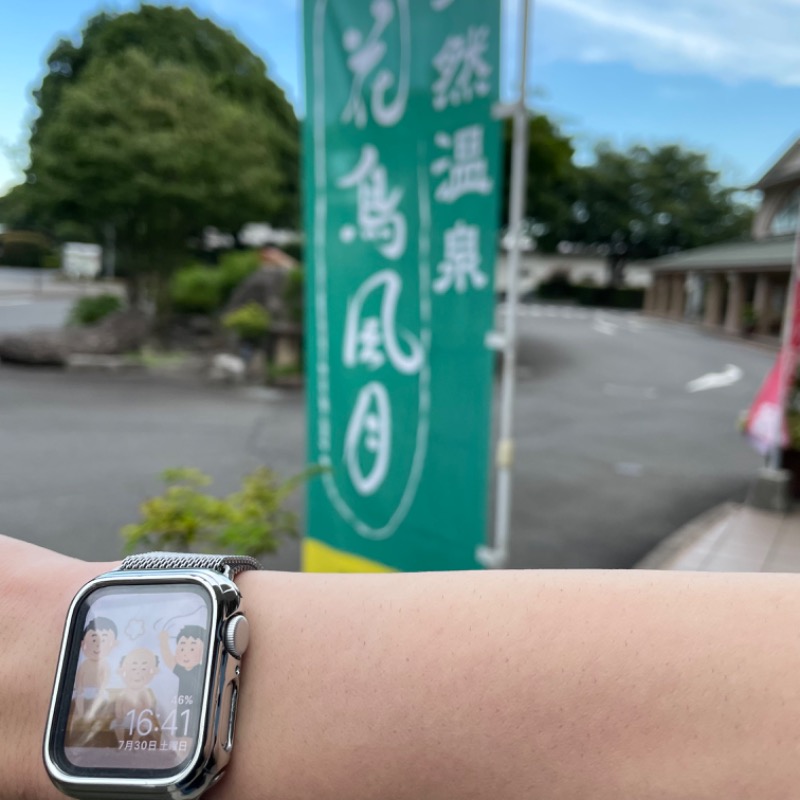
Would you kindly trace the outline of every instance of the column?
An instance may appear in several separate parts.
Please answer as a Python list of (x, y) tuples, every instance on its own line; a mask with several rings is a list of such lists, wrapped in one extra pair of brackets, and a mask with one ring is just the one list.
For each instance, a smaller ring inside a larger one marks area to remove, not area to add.
[(707, 327), (713, 328), (717, 328), (721, 326), (723, 320), (724, 276), (717, 274), (712, 274), (707, 276), (706, 292), (705, 299), (705, 308), (703, 322)]
[(767, 334), (771, 321), (771, 304), (772, 284), (771, 277), (767, 274), (763, 273), (759, 273), (756, 278), (753, 308), (756, 318), (756, 332), (760, 334)]
[(725, 320), (725, 332), (735, 335), (741, 335), (742, 331), (742, 316), (744, 305), (744, 300), (745, 290), (743, 276), (739, 273), (731, 271), (728, 275), (728, 299)]
[(669, 310), (669, 317), (673, 319), (683, 319), (685, 308), (685, 276), (682, 274), (674, 274), (671, 279)]
[(659, 277), (656, 311), (659, 315), (666, 315), (669, 308), (670, 276), (661, 274)]
[(658, 281), (658, 277), (651, 273), (651, 281), (645, 292), (644, 304), (643, 309), (645, 313), (653, 313), (655, 310), (657, 297), (656, 296)]

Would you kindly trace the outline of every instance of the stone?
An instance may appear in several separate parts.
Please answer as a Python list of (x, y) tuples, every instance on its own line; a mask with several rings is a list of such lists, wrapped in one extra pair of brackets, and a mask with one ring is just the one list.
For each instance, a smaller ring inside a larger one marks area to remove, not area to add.
[(234, 292), (228, 304), (228, 310), (234, 310), (251, 303), (256, 303), (265, 308), (269, 315), (271, 324), (288, 322), (287, 305), (285, 299), (287, 280), (287, 271), (281, 267), (275, 266), (264, 266), (257, 270), (240, 284)]
[(0, 361), (13, 364), (26, 364), (38, 366), (64, 366), (67, 362), (69, 351), (63, 333), (59, 331), (42, 331), (28, 334), (14, 334), (0, 337)]
[(150, 332), (150, 321), (144, 313), (136, 310), (127, 310), (112, 313), (96, 325), (87, 327), (69, 327), (62, 329), (16, 334), (0, 337), (0, 359), (6, 363), (27, 364), (41, 366), (62, 366), (68, 363), (70, 356), (77, 354), (112, 356), (138, 350), (145, 343)]
[(151, 326), (148, 317), (142, 312), (135, 310), (125, 310), (111, 313), (96, 325), (83, 328), (68, 328), (65, 332), (69, 353), (82, 353), (98, 355), (115, 355), (138, 350), (146, 341), (150, 333)]

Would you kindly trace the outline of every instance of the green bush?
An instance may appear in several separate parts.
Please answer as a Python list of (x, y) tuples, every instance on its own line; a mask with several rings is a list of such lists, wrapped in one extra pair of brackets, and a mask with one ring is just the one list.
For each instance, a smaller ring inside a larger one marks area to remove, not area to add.
[(50, 251), (43, 256), (41, 260), (41, 267), (44, 269), (51, 269), (53, 270), (60, 269), (61, 265), (61, 258), (59, 253), (55, 251)]
[(244, 478), (240, 490), (220, 499), (200, 491), (212, 483), (210, 477), (195, 468), (175, 468), (164, 471), (161, 477), (167, 488), (163, 494), (145, 501), (140, 508), (141, 522), (123, 527), (121, 531), (126, 553), (141, 548), (152, 550), (190, 551), (196, 548), (206, 552), (232, 552), (255, 556), (276, 552), (281, 538), (298, 536), (297, 514), (283, 507), (286, 500), (306, 479), (320, 472), (319, 468), (313, 467), (283, 482), (273, 470), (261, 468)]
[(192, 265), (179, 270), (173, 277), (170, 284), (170, 297), (173, 309), (180, 313), (210, 314), (218, 310), (222, 302), (222, 289), (221, 272), (217, 269), (199, 265)]
[(53, 252), (51, 240), (43, 234), (31, 231), (10, 231), (0, 235), (0, 265), (16, 267), (39, 268), (43, 266), (46, 258)]
[(556, 272), (540, 284), (537, 290), (537, 294), (541, 299), (556, 300), (570, 299), (574, 296), (575, 288), (571, 283), (568, 275), (564, 272)]
[(116, 295), (107, 293), (94, 296), (82, 297), (73, 305), (68, 318), (70, 324), (84, 326), (95, 324), (110, 314), (121, 309), (123, 305), (122, 300)]
[(251, 250), (231, 251), (222, 257), (219, 264), (221, 291), (221, 303), (226, 303), (234, 291), (239, 285), (259, 268), (260, 262), (258, 251)]
[(258, 303), (252, 302), (228, 313), (222, 318), (222, 323), (225, 328), (232, 331), (238, 335), (240, 339), (247, 342), (256, 343), (262, 340), (269, 329), (270, 317), (267, 311)]
[(583, 306), (602, 307), (635, 310), (643, 308), (645, 293), (644, 289), (579, 286), (575, 288), (575, 297), (578, 303)]
[(644, 289), (626, 288), (623, 288), (614, 290), (613, 299), (613, 303), (615, 308), (638, 310), (644, 308), (644, 301), (646, 293)]

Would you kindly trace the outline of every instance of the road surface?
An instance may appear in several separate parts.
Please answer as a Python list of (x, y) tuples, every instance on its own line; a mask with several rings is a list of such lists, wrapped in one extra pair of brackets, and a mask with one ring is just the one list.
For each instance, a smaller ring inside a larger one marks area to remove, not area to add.
[[(629, 567), (676, 528), (719, 501), (742, 498), (761, 461), (736, 431), (737, 414), (749, 405), (775, 354), (748, 343), (712, 337), (690, 327), (628, 315), (538, 306), (523, 307), (516, 423), (517, 441), (511, 567)], [(196, 466), (214, 475), (219, 491), (231, 491), (244, 473), (264, 463), (288, 475), (302, 468), (305, 456), (305, 407), (302, 393), (216, 387), (194, 379), (156, 379), (146, 375), (39, 371), (0, 366), (0, 531), (93, 560), (119, 557), (118, 528), (136, 519), (138, 504), (157, 489), (156, 473), (172, 465)], [(298, 566), (299, 545), (291, 543), (269, 562), (271, 567), (292, 569)], [(16, 308), (0, 306), (0, 326)]]

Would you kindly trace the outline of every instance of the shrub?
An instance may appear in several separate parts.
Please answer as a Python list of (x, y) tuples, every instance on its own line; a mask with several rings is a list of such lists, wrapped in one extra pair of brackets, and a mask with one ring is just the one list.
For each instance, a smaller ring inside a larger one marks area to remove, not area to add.
[(615, 308), (629, 309), (638, 310), (644, 307), (645, 289), (627, 288), (619, 288), (614, 290), (612, 301)]
[(580, 286), (575, 289), (575, 296), (578, 303), (583, 306), (616, 308), (634, 310), (643, 308), (644, 303), (645, 289), (601, 287)]
[(539, 285), (537, 292), (540, 298), (551, 300), (572, 298), (574, 294), (574, 289), (566, 272), (557, 271)]
[(16, 267), (38, 268), (42, 267), (45, 258), (53, 252), (51, 240), (43, 234), (31, 231), (10, 231), (0, 235), (0, 265)]
[(286, 500), (306, 479), (320, 472), (319, 468), (313, 467), (283, 482), (273, 470), (260, 468), (243, 479), (241, 489), (223, 498), (218, 498), (200, 491), (211, 484), (210, 477), (197, 469), (175, 468), (164, 471), (160, 477), (167, 487), (163, 494), (145, 501), (140, 508), (141, 522), (123, 527), (121, 531), (126, 553), (141, 547), (154, 550), (190, 551), (196, 548), (209, 552), (233, 552), (255, 556), (276, 552), (281, 538), (298, 536), (297, 514), (283, 507)]
[(173, 277), (170, 284), (170, 297), (174, 310), (183, 313), (190, 313), (207, 314), (212, 313), (220, 307), (222, 300), (222, 289), (221, 274), (218, 269), (197, 265), (193, 265), (179, 270)]
[(252, 302), (226, 314), (222, 319), (222, 323), (225, 328), (232, 331), (238, 335), (240, 339), (247, 342), (256, 343), (263, 339), (269, 329), (270, 317), (267, 311), (258, 303)]
[(123, 305), (121, 298), (113, 294), (106, 293), (101, 295), (83, 297), (76, 301), (71, 310), (68, 319), (70, 324), (84, 326), (95, 324), (110, 314), (121, 309)]
[(221, 290), (221, 304), (226, 303), (234, 291), (239, 285), (259, 268), (260, 260), (258, 252), (254, 250), (247, 250), (243, 251), (232, 251), (224, 255), (220, 260), (219, 266)]

